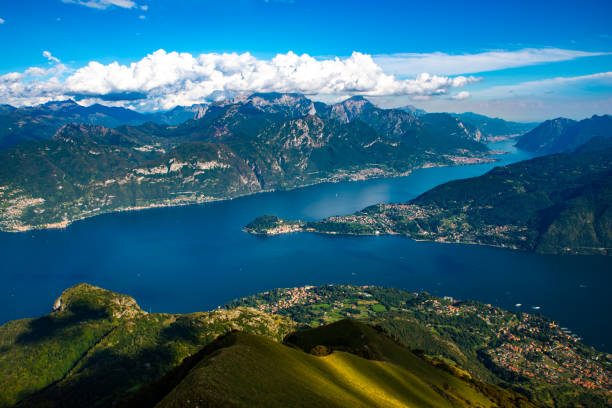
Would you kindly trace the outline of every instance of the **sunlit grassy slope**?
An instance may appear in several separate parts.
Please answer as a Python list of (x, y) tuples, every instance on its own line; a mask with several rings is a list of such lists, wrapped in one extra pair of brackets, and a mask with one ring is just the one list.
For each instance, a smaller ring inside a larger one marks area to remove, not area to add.
[[(284, 345), (260, 336), (234, 332), (219, 339), (197, 356), (198, 363), (191, 362), (192, 368), (185, 372), (184, 376), (155, 407), (163, 408), (193, 406), (203, 407), (222, 406), (266, 407), (271, 406), (313, 407), (456, 407), (531, 406), (526, 400), (514, 393), (474, 382), (457, 371), (453, 374), (433, 365), (369, 326), (347, 320), (325, 327), (290, 336)], [(305, 352), (301, 347), (309, 348), (311, 344), (317, 344), (315, 350), (326, 350), (328, 355), (318, 356)], [(132, 405), (146, 406), (133, 400)], [(163, 381), (153, 387), (163, 386)]]

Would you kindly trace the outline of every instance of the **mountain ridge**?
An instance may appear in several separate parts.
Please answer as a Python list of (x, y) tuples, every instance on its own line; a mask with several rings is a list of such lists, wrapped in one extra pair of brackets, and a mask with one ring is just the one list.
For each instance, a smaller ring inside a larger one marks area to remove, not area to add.
[(516, 146), (521, 149), (540, 154), (546, 154), (559, 153), (571, 151), (595, 137), (612, 137), (612, 115), (595, 115), (590, 118), (587, 118), (580, 121), (564, 118), (558, 118), (544, 122), (529, 132), (523, 135), (517, 142)]
[[(371, 286), (329, 285), (273, 290), (240, 299), (214, 311), (183, 314), (145, 313), (131, 297), (81, 283), (64, 291), (53, 305), (54, 311), (44, 317), (13, 321), (0, 326), (0, 369), (8, 375), (0, 377), (0, 406), (48, 407), (115, 406), (152, 406), (163, 399), (165, 407), (201, 398), (213, 404), (215, 394), (225, 406), (229, 395), (235, 395), (234, 404), (246, 405), (271, 398), (293, 398), (282, 391), (295, 388), (305, 398), (337, 398), (340, 407), (358, 391), (327, 393), (348, 379), (370, 385), (378, 396), (389, 394), (407, 403), (450, 400), (461, 406), (475, 399), (492, 406), (541, 404), (568, 407), (579, 400), (587, 407), (601, 406), (608, 398), (610, 371), (604, 354), (584, 346), (545, 317), (507, 311), (489, 305)], [(379, 370), (395, 373), (404, 379), (398, 383)], [(314, 368), (337, 374), (312, 376)], [(566, 371), (562, 374), (552, 369), (561, 363)], [(292, 386), (274, 386), (288, 379)], [(231, 347), (242, 343), (239, 354)], [(322, 388), (308, 386), (312, 380)], [(508, 350), (516, 354), (506, 359)], [(534, 378), (528, 377), (530, 372), (539, 374)], [(382, 385), (393, 383), (391, 390)]]

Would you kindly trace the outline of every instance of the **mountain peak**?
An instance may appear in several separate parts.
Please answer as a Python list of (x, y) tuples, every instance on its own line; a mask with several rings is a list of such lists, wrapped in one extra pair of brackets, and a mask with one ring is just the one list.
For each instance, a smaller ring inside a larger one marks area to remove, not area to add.
[(58, 299), (54, 302), (53, 311), (57, 313), (71, 313), (82, 316), (84, 318), (94, 316), (112, 317), (114, 318), (131, 317), (147, 313), (142, 311), (134, 299), (126, 295), (120, 294), (107, 290), (86, 283), (82, 283), (65, 290)]
[(44, 104), (39, 105), (38, 107), (41, 108), (50, 109), (48, 110), (56, 111), (69, 108), (78, 107), (82, 107), (82, 106), (78, 104), (78, 103), (71, 99), (67, 99), (69, 100), (59, 101), (51, 101)]
[(524, 150), (537, 153), (550, 154), (562, 152), (572, 151), (596, 136), (611, 137), (610, 130), (612, 126), (612, 116), (606, 115), (596, 116), (578, 121), (561, 117), (544, 122), (520, 138), (516, 146)]
[(292, 117), (301, 117), (318, 113), (313, 102), (302, 94), (296, 93), (285, 93), (272, 92), (268, 93), (254, 93), (248, 96), (240, 95), (222, 102), (213, 104), (218, 107), (224, 107), (230, 105), (240, 105), (254, 108), (264, 113), (283, 114)]
[(332, 116), (345, 123), (350, 122), (357, 118), (366, 110), (375, 107), (369, 100), (362, 96), (356, 95), (332, 106)]

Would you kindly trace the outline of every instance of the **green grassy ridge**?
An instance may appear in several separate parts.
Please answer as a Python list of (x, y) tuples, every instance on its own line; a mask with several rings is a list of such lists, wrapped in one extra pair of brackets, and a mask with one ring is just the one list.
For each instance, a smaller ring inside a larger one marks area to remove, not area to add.
[[(480, 381), (473, 380), (471, 375), (457, 366), (455, 362), (442, 358), (422, 358), (422, 350), (416, 349), (417, 353), (408, 352), (408, 348), (394, 337), (382, 326), (378, 325), (374, 326), (352, 319), (344, 319), (327, 325), (305, 330), (298, 331), (286, 337), (283, 343), (298, 347), (306, 352), (312, 353), (324, 346), (327, 352), (343, 351), (372, 360), (391, 362), (407, 369), (415, 376), (431, 384), (437, 383), (432, 378), (432, 374), (436, 377), (438, 383), (442, 380), (451, 385), (462, 394), (469, 394), (470, 389), (476, 388), (490, 398), (497, 400), (500, 406), (507, 404), (511, 406), (531, 405), (524, 396)], [(448, 373), (448, 374), (430, 370), (432, 365)]]
[[(322, 326), (343, 319), (349, 312), (351, 317), (383, 328), (385, 332), (409, 348), (422, 351), (428, 355), (448, 358), (468, 371), (477, 378), (487, 382), (496, 382), (501, 380), (481, 363), (474, 347), (486, 344), (485, 338), (493, 334), (489, 329), (482, 334), (473, 330), (489, 328), (481, 319), (475, 317), (475, 313), (488, 311), (487, 306), (474, 302), (475, 311), (459, 318), (442, 318), (419, 308), (430, 299), (447, 305), (451, 302), (425, 293), (417, 294), (394, 288), (364, 287), (349, 285), (323, 285), (307, 289), (313, 296), (274, 312), (286, 316), (305, 328)], [(277, 304), (292, 296), (288, 292), (292, 289), (276, 289), (232, 301), (226, 307), (230, 309), (242, 306), (253, 307), (268, 312), (273, 311), (267, 306)], [(443, 331), (443, 327), (457, 327), (459, 332)], [(463, 330), (467, 332), (463, 338), (456, 335)], [(319, 306), (326, 305), (325, 309)]]
[(55, 407), (110, 406), (115, 401), (160, 377), (183, 360), (220, 335), (237, 328), (249, 332), (268, 336), (279, 341), (294, 327), (294, 323), (280, 316), (272, 316), (247, 308), (240, 308), (182, 315), (144, 313), (132, 298), (82, 283), (65, 291), (56, 303), (56, 311), (44, 317), (10, 322), (0, 327), (0, 407), (8, 407), (20, 402), (18, 406), (37, 407)]
[[(417, 294), (397, 289), (368, 286), (337, 285), (272, 290), (231, 302), (227, 307), (247, 306), (288, 317), (304, 328), (324, 326), (349, 316), (355, 319), (380, 327), (390, 336), (405, 346), (432, 359), (450, 360), (450, 365), (466, 371), (476, 380), (486, 384), (495, 384), (515, 390), (546, 406), (571, 407), (578, 401), (585, 407), (603, 407), (612, 403), (607, 384), (601, 384), (594, 391), (564, 380), (547, 382), (548, 374), (533, 379), (523, 374), (516, 374), (491, 360), (491, 356), (504, 350), (505, 345), (541, 347), (536, 358), (547, 359), (553, 355), (549, 350), (558, 348), (572, 350), (569, 357), (555, 357), (556, 361), (568, 363), (579, 362), (573, 369), (571, 378), (580, 377), (581, 366), (594, 364), (610, 376), (612, 372), (611, 360), (605, 354), (583, 345), (564, 334), (558, 326), (551, 328), (552, 321), (542, 316), (508, 311), (477, 302), (445, 299), (424, 293)], [(529, 366), (529, 353), (512, 357), (521, 366), (526, 366), (532, 372), (543, 367)], [(377, 306), (383, 306), (385, 311), (377, 311)], [(509, 336), (517, 336), (518, 340), (511, 340)]]
[[(344, 351), (336, 351), (323, 357), (316, 357), (301, 350), (276, 343), (262, 337), (233, 332), (217, 340), (169, 376), (126, 402), (125, 406), (181, 407), (191, 403), (201, 407), (226, 406), (283, 406), (378, 407), (411, 406), (419, 407), (474, 406), (533, 406), (523, 397), (502, 391), (494, 397), (486, 395), (470, 383), (444, 371), (415, 356), (408, 350), (365, 325), (347, 321), (308, 333), (309, 339), (324, 344), (332, 331), (336, 340), (342, 339), (346, 342), (358, 342), (362, 334), (368, 334), (367, 345), (376, 346), (384, 353), (385, 361), (372, 361)], [(156, 395), (160, 400), (150, 398), (151, 392), (160, 387), (169, 392)], [(290, 336), (294, 339), (303, 332), (299, 331)]]
[[(10, 322), (0, 327), (0, 406), (53, 407), (111, 406), (132, 395), (138, 398), (159, 386), (157, 401), (178, 387), (204, 355), (213, 368), (202, 367), (204, 379), (220, 386), (218, 395), (231, 396), (237, 380), (220, 385), (215, 382), (222, 376), (249, 375), (274, 366), (266, 355), (285, 356), (283, 349), (270, 351), (264, 343), (256, 362), (243, 361), (255, 345), (236, 354), (230, 352), (225, 363), (215, 366), (215, 356), (232, 348), (215, 346), (219, 337), (236, 330), (300, 348), (300, 356), (290, 355), (309, 373), (324, 371), (327, 379), (311, 378), (310, 386), (320, 386), (326, 398), (342, 406), (354, 394), (353, 385), (371, 386), (381, 395), (405, 395), (404, 390), (413, 390), (427, 370), (434, 369), (460, 379), (459, 394), (471, 400), (461, 389), (498, 401), (517, 398), (509, 387), (547, 405), (564, 407), (578, 401), (586, 407), (603, 407), (610, 398), (600, 391), (591, 391), (569, 383), (547, 384), (518, 376), (505, 377), (508, 373), (493, 364), (488, 352), (497, 349), (504, 341), (496, 334), (502, 328), (518, 336), (538, 330), (521, 340), (542, 347), (554, 340), (575, 348), (574, 358), (590, 358), (597, 354), (605, 365), (605, 357), (594, 350), (560, 338), (557, 332), (548, 328), (551, 322), (544, 318), (508, 312), (475, 302), (461, 302), (389, 288), (330, 285), (305, 289), (278, 289), (232, 302), (226, 309), (182, 315), (144, 313), (132, 298), (82, 283), (66, 290), (55, 303), (55, 312), (41, 318)], [(312, 366), (303, 359), (304, 351), (323, 356), (332, 351), (329, 364)], [(258, 379), (272, 387), (276, 373), (272, 373), (269, 380), (254, 378), (244, 380), (257, 396)], [(350, 316), (379, 328), (352, 321), (328, 324), (344, 319), (350, 311)], [(449, 390), (442, 384), (427, 388), (441, 395)], [(245, 372), (235, 373), (236, 364), (245, 364)], [(272, 314), (269, 305), (286, 304)], [(337, 382), (339, 372), (351, 380)], [(447, 313), (450, 307), (459, 308), (458, 312)], [(430, 395), (417, 386), (418, 394)], [(384, 385), (394, 383), (391, 392)], [(316, 329), (295, 331), (296, 327)], [(515, 331), (521, 325), (527, 325), (522, 331)], [(194, 387), (182, 389), (189, 394)], [(192, 385), (200, 382), (197, 375)], [(505, 391), (494, 384), (504, 385)]]

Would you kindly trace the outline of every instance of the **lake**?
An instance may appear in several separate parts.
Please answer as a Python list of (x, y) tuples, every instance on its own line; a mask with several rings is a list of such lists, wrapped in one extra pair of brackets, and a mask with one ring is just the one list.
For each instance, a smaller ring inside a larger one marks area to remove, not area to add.
[(355, 182), (330, 183), (284, 192), (264, 193), (222, 202), (191, 206), (109, 214), (78, 222), (65, 229), (19, 233), (0, 233), (1, 272), (0, 277), (0, 323), (19, 318), (40, 316), (49, 312), (53, 302), (66, 287), (85, 282), (130, 295), (147, 311), (181, 313), (210, 310), (233, 299), (273, 288), (332, 283), (367, 284), (390, 286), (462, 299), (473, 299), (510, 309), (546, 315), (585, 339), (584, 343), (612, 353), (612, 295), (612, 258), (597, 256), (549, 256), (481, 246), (419, 242), (397, 236), (358, 237), (293, 234), (269, 237), (253, 236), (241, 231), (242, 227), (258, 215), (275, 214), (285, 218), (313, 220), (333, 215), (348, 214), (375, 203), (406, 201), (441, 183), (482, 174), (495, 166), (529, 158), (527, 153), (515, 150), (508, 141), (491, 145), (493, 149), (510, 151), (498, 163), (455, 167), (421, 169), (406, 177)]

